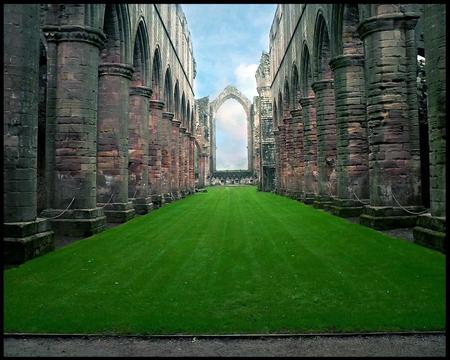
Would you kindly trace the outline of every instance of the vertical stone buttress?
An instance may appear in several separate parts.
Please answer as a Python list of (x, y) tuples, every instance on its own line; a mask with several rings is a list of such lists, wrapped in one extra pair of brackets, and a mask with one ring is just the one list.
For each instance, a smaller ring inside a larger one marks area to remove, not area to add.
[(292, 133), (292, 152), (290, 156), (292, 159), (292, 163), (293, 181), (292, 185), (293, 189), (293, 197), (298, 200), (303, 199), (304, 195), (303, 182), (304, 184), (304, 160), (303, 137), (303, 128), (302, 109), (291, 110), (291, 120), (290, 124)]
[(4, 9), (4, 158), (4, 208), (4, 264), (12, 264), (21, 263), (29, 259), (54, 249), (54, 240), (49, 221), (45, 219), (37, 218), (37, 139), (38, 117), (38, 82), (40, 37), (39, 20), (39, 4), (5, 4)]
[(364, 66), (364, 60), (362, 55), (347, 54), (338, 56), (331, 60), (330, 65), (333, 71), (335, 87), (336, 109), (337, 151), (337, 195), (332, 210), (335, 215), (346, 217), (359, 216), (362, 212), (364, 204), (368, 203), (369, 195), (369, 177), (366, 109)]
[(317, 135), (316, 114), (316, 110), (314, 106), (315, 101), (315, 97), (305, 97), (300, 99), (300, 103), (302, 107), (303, 127), (303, 141), (304, 175), (304, 197), (303, 201), (307, 204), (312, 204), (318, 192), (317, 187)]
[(151, 99), (149, 103), (150, 105), (150, 135), (149, 158), (149, 184), (152, 201), (155, 207), (160, 207), (162, 203), (161, 184), (161, 149), (158, 136), (158, 131), (162, 116), (162, 110), (165, 103), (157, 99)]
[(319, 80), (312, 84), (312, 88), (315, 93), (316, 105), (317, 131), (317, 159), (318, 181), (318, 194), (314, 206), (327, 209), (331, 207), (332, 199), (336, 194), (336, 172), (335, 168), (336, 162), (336, 121), (335, 106), (334, 83), (332, 78), (325, 80)]
[(172, 123), (172, 132), (171, 143), (172, 145), (171, 150), (172, 166), (171, 171), (172, 187), (171, 191), (176, 200), (180, 198), (180, 159), (179, 152), (180, 142), (179, 129), (181, 124), (181, 120), (173, 118)]
[(129, 128), (128, 151), (129, 158), (128, 181), (128, 197), (132, 200), (134, 209), (137, 214), (145, 214), (151, 211), (153, 207), (151, 200), (149, 189), (149, 173), (148, 169), (149, 143), (150, 136), (148, 123), (149, 113), (149, 101), (152, 91), (151, 89), (143, 86), (130, 87), (129, 94)]
[(161, 189), (163, 197), (163, 203), (169, 203), (172, 201), (171, 192), (171, 178), (170, 174), (171, 162), (171, 146), (170, 142), (172, 131), (172, 119), (174, 118), (174, 114), (170, 112), (162, 112), (162, 117), (159, 128), (158, 135), (160, 140), (161, 152)]
[(102, 63), (99, 67), (98, 121), (97, 154), (97, 196), (98, 206), (104, 207), (104, 211), (108, 221), (114, 223), (120, 223), (128, 221), (135, 213), (132, 203), (128, 197), (128, 121), (129, 89), (133, 71), (132, 67), (124, 64), (114, 63)]
[(428, 121), (430, 152), (430, 213), (418, 216), (417, 224), (413, 231), (415, 242), (446, 252), (445, 236), (446, 231), (446, 124), (446, 4), (426, 4), (424, 8), (424, 34), (426, 65), (426, 75), (428, 90)]
[(58, 27), (47, 25), (44, 29), (48, 43), (56, 42), (56, 69), (52, 83), (57, 85), (48, 93), (52, 96), (49, 103), (54, 104), (54, 111), (51, 112), (54, 132), (53, 150), (55, 155), (54, 162), (47, 165), (54, 167), (48, 171), (52, 172), (54, 181), (49, 184), (54, 187), (49, 196), (49, 208), (42, 212), (42, 216), (51, 218), (52, 227), (55, 232), (65, 235), (78, 236), (86, 236), (104, 230), (106, 219), (102, 208), (97, 207), (96, 180), (97, 162), (97, 134), (98, 82), (99, 49), (105, 39), (102, 31), (70, 25), (63, 25)]
[(365, 207), (360, 219), (362, 224), (378, 229), (414, 226), (417, 216), (410, 213), (417, 213), (424, 209), (421, 205), (419, 142), (419, 130), (416, 85), (416, 53), (414, 27), (420, 14), (408, 13), (388, 13), (365, 19), (358, 28), (365, 50), (365, 63), (369, 156), (369, 175), (370, 205)]

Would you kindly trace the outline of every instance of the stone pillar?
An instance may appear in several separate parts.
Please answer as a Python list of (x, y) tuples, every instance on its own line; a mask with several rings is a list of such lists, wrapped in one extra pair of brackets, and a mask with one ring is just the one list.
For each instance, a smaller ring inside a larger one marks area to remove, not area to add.
[(180, 126), (180, 176), (179, 174), (180, 180), (180, 187), (182, 195), (182, 197), (185, 197), (187, 193), (186, 178), (186, 134), (186, 128), (182, 126)]
[(171, 157), (172, 161), (171, 165), (172, 165), (171, 171), (172, 189), (171, 187), (172, 194), (175, 199), (180, 199), (181, 195), (180, 194), (180, 180), (179, 182), (180, 174), (180, 166), (179, 145), (180, 147), (179, 140), (179, 134), (180, 130), (179, 129), (181, 124), (181, 120), (173, 119), (172, 122), (172, 128), (171, 151)]
[(134, 209), (137, 214), (145, 214), (151, 211), (153, 208), (149, 191), (149, 174), (148, 167), (149, 137), (150, 139), (148, 122), (149, 114), (149, 99), (152, 93), (152, 89), (142, 86), (131, 87), (129, 91), (129, 129), (128, 152), (129, 158), (128, 181), (128, 197), (132, 200)]
[(157, 208), (161, 206), (162, 202), (161, 185), (161, 149), (158, 136), (158, 130), (162, 117), (162, 110), (164, 106), (164, 101), (150, 99), (149, 103), (150, 109), (150, 122), (149, 126), (150, 130), (149, 159), (149, 187), (153, 205)]
[(285, 117), (283, 120), (285, 135), (285, 187), (286, 195), (293, 198), (293, 181), (294, 181), (292, 168), (293, 169), (293, 143), (292, 136), (291, 117)]
[(281, 190), (281, 183), (280, 179), (281, 175), (281, 168), (280, 147), (280, 132), (277, 128), (273, 130), (275, 145), (275, 152), (274, 156), (275, 160), (275, 191), (278, 195), (279, 194), (281, 193), (280, 188)]
[(185, 177), (185, 181), (188, 194), (190, 194), (192, 190), (191, 187), (191, 181), (190, 171), (192, 159), (191, 150), (191, 139), (190, 141), (191, 134), (189, 130), (187, 130), (185, 134), (185, 152), (186, 158)]
[(317, 131), (317, 159), (318, 181), (318, 195), (314, 203), (315, 207), (327, 209), (331, 208), (333, 198), (336, 194), (336, 124), (335, 101), (334, 86), (333, 79), (318, 81), (312, 84), (312, 88), (315, 93), (316, 105)]
[(195, 191), (195, 142), (195, 137), (191, 134), (189, 139), (190, 149), (190, 162), (189, 167), (190, 181), (190, 188), (193, 194)]
[(366, 110), (364, 67), (364, 59), (362, 55), (341, 55), (331, 60), (330, 65), (333, 71), (335, 84), (337, 140), (337, 194), (332, 208), (333, 214), (344, 217), (352, 217), (361, 215), (365, 203), (369, 201), (369, 178)]
[(172, 121), (174, 114), (170, 112), (162, 112), (162, 120), (158, 132), (160, 140), (161, 150), (161, 187), (163, 198), (163, 203), (169, 203), (172, 201), (171, 190), (171, 180), (170, 171), (171, 165), (170, 142), (172, 131)]
[(317, 194), (317, 135), (316, 114), (316, 110), (314, 106), (315, 98), (313, 97), (307, 97), (299, 99), (302, 107), (303, 123), (303, 154), (304, 162), (304, 197), (303, 201), (307, 204), (312, 204)]
[(418, 216), (410, 214), (423, 211), (421, 203), (419, 133), (416, 81), (416, 53), (414, 28), (419, 15), (408, 13), (391, 13), (369, 18), (363, 21), (358, 28), (365, 50), (365, 68), (368, 128), (370, 205), (366, 206), (360, 218), (360, 223), (377, 229), (383, 229), (414, 226)]
[(278, 126), (279, 134), (279, 148), (280, 156), (279, 154), (280, 164), (280, 194), (285, 196), (286, 192), (286, 159), (287, 161), (286, 154), (286, 128), (283, 120), (283, 124)]
[(304, 181), (304, 167), (303, 130), (302, 109), (291, 110), (291, 120), (290, 124), (292, 131), (292, 140), (293, 144), (291, 157), (293, 162), (293, 197), (298, 200), (303, 199), (304, 195), (303, 185)]
[(446, 252), (445, 236), (446, 232), (446, 133), (446, 9), (446, 4), (425, 4), (424, 9), (424, 33), (426, 64), (426, 78), (428, 89), (428, 121), (430, 152), (430, 213), (418, 216), (417, 224), (413, 231), (414, 235), (414, 241), (429, 247)]
[(103, 230), (105, 226), (106, 219), (102, 208), (97, 207), (96, 195), (97, 115), (97, 107), (99, 48), (103, 44), (104, 36), (102, 32), (91, 29), (85, 29), (78, 26), (65, 25), (57, 27), (49, 26), (43, 28), (48, 41), (57, 43), (56, 76), (56, 88), (53, 92), (54, 97), (54, 149), (55, 159), (53, 163), (54, 190), (49, 197), (49, 208), (42, 212), (42, 216), (51, 218), (52, 227), (55, 232), (63, 235), (78, 236), (88, 236)]
[(115, 223), (123, 223), (134, 217), (135, 212), (132, 203), (128, 197), (128, 121), (129, 87), (133, 71), (132, 67), (123, 64), (113, 63), (104, 63), (99, 65), (98, 121), (97, 144), (97, 198), (98, 206), (103, 207), (108, 222)]
[(4, 264), (18, 264), (54, 249), (54, 236), (48, 220), (37, 218), (37, 165), (38, 85), (40, 33), (39, 24), (39, 4), (5, 4), (4, 9), (4, 150), (4, 171), (3, 175), (4, 183), (4, 240)]

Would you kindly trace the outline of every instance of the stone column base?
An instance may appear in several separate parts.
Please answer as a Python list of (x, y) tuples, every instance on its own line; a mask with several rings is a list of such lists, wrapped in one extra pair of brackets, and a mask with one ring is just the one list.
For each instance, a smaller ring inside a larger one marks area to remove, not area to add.
[(310, 205), (314, 203), (316, 196), (314, 193), (305, 193), (303, 198), (302, 200), (304, 204)]
[[(94, 209), (76, 209), (67, 211), (59, 217), (50, 220), (52, 229), (57, 235), (74, 236), (89, 236), (102, 231), (105, 229), (106, 219), (104, 215), (103, 209), (98, 207)], [(51, 218), (57, 216), (62, 213), (63, 209), (46, 209), (40, 215)]]
[[(357, 201), (352, 199), (343, 199), (335, 198), (331, 207), (331, 211), (334, 215), (345, 218), (348, 217), (357, 217), (361, 215), (364, 209), (364, 205)], [(365, 202), (370, 200), (362, 200)]]
[(173, 191), (171, 194), (171, 195), (173, 199), (173, 200), (177, 200), (181, 199), (181, 195), (179, 191)]
[(173, 199), (172, 198), (171, 193), (167, 193), (163, 194), (162, 200), (162, 204), (171, 203)]
[(446, 231), (446, 217), (434, 217), (429, 214), (418, 215), (416, 226), (413, 230), (414, 242), (427, 247), (446, 253), (446, 245), (445, 241)]
[[(383, 230), (401, 228), (407, 228), (414, 227), (418, 216), (410, 214), (398, 207), (382, 206), (369, 206), (369, 205), (364, 208), (362, 215), (360, 215), (360, 224), (379, 230)], [(425, 209), (421, 206), (407, 206), (406, 209), (412, 212), (420, 212)]]
[[(104, 213), (108, 223), (124, 223), (128, 221), (134, 217), (135, 213), (132, 202), (126, 203), (110, 203), (104, 207)], [(102, 206), (105, 204), (98, 204), (98, 206)]]
[(152, 194), (151, 197), (151, 201), (153, 204), (153, 208), (156, 209), (160, 208), (162, 205), (162, 196), (158, 194)]
[(313, 207), (330, 211), (333, 204), (333, 199), (331, 196), (327, 195), (316, 195), (315, 199), (313, 202)]
[(51, 223), (46, 219), (42, 218), (38, 218), (34, 221), (28, 222), (4, 223), (3, 254), (4, 255), (3, 260), (5, 265), (15, 265), (23, 263), (26, 261), (54, 250), (55, 248), (54, 237), (54, 233), (51, 229)]
[(135, 212), (135, 214), (139, 214), (141, 215), (146, 214), (152, 211), (153, 209), (153, 204), (151, 200), (151, 197), (148, 197), (144, 198), (137, 198), (132, 200), (133, 205)]
[(287, 192), (287, 196), (292, 199), (300, 201), (303, 197), (304, 195), (302, 191), (294, 190), (288, 190)]

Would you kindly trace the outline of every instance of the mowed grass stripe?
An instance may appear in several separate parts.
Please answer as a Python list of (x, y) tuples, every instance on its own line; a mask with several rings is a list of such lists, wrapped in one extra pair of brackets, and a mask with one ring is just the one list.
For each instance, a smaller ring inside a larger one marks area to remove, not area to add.
[(156, 211), (31, 261), (19, 267), (4, 272), (4, 325), (7, 332), (155, 334), (294, 333), (298, 332), (443, 330), (445, 323), (445, 258), (441, 253), (390, 237), (284, 197), (258, 192), (252, 187), (217, 187), (170, 204)]

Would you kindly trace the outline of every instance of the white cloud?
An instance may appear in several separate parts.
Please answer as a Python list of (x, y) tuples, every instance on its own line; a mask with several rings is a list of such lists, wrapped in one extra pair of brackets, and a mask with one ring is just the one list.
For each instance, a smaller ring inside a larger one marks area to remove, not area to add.
[(236, 87), (249, 98), (250, 102), (253, 98), (253, 96), (257, 96), (256, 83), (255, 74), (259, 64), (250, 64), (240, 63), (236, 68), (234, 72), (236, 80)]

